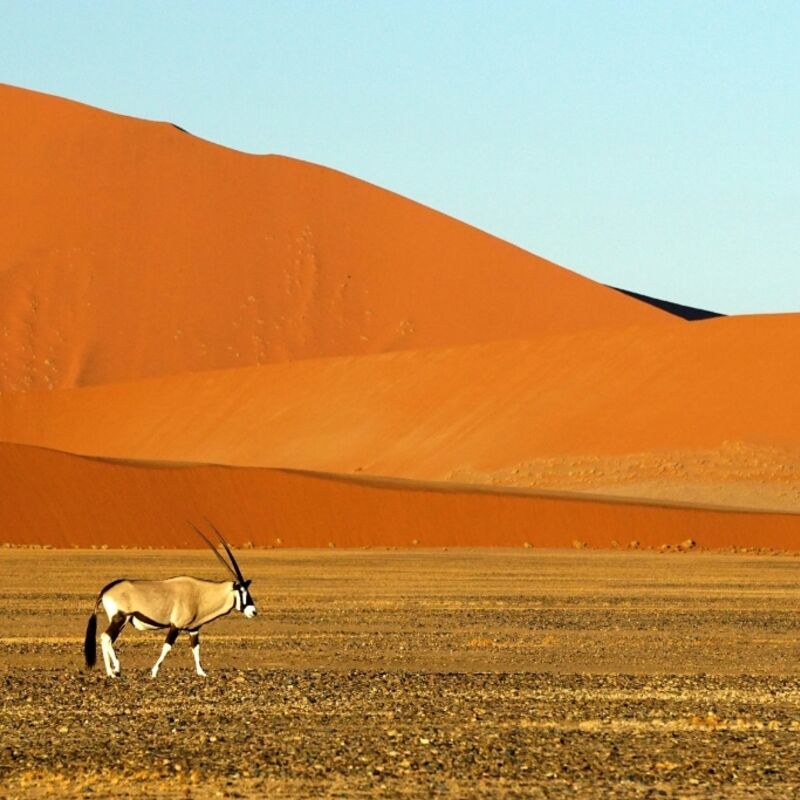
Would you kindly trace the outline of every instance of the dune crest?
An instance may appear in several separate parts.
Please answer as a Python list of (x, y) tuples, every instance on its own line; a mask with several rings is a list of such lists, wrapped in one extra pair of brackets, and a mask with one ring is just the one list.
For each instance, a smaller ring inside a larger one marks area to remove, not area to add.
[(0, 188), (2, 256), (0, 260), (0, 392), (72, 387), (189, 371), (532, 336), (617, 323), (676, 322), (671, 316), (415, 202), (330, 169), (285, 157), (241, 154), (184, 134), (173, 125), (132, 119), (42, 94), (0, 85)]

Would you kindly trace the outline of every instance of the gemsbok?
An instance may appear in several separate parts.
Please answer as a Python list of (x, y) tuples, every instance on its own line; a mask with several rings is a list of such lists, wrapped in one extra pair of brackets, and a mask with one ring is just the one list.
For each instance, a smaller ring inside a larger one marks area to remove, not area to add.
[(90, 668), (96, 663), (96, 617), (101, 604), (109, 620), (109, 625), (100, 637), (103, 657), (107, 676), (114, 678), (120, 675), (120, 662), (112, 646), (129, 620), (137, 630), (167, 629), (166, 639), (159, 657), (150, 672), (154, 679), (181, 631), (188, 631), (197, 673), (201, 678), (206, 676), (200, 661), (199, 635), (201, 627), (235, 610), (242, 612), (248, 619), (257, 616), (257, 610), (249, 590), (251, 580), (245, 580), (229, 546), (215, 526), (209, 523), (231, 562), (226, 561), (217, 548), (194, 524), (189, 523), (211, 549), (234, 579), (218, 582), (186, 576), (175, 577), (164, 580), (136, 580), (118, 579), (105, 586), (98, 595), (93, 612), (88, 622), (84, 645), (86, 665)]

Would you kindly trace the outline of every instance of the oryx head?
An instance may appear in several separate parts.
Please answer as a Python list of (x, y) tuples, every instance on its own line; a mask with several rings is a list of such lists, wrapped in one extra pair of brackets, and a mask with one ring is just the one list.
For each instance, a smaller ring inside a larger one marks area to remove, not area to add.
[(248, 619), (257, 615), (257, 610), (249, 589), (251, 581), (244, 578), (237, 562), (228, 544), (222, 535), (213, 524), (206, 518), (207, 522), (216, 535), (228, 556), (229, 562), (224, 558), (217, 548), (194, 524), (190, 523), (199, 536), (203, 539), (233, 578), (233, 587), (235, 608), (243, 613)]

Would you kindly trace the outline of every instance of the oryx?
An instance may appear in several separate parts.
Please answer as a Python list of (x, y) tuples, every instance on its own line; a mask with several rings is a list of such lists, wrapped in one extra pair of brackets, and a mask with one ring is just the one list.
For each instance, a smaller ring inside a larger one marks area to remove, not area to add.
[(197, 674), (206, 677), (200, 663), (199, 632), (202, 626), (235, 610), (243, 612), (246, 618), (256, 617), (257, 611), (249, 590), (251, 580), (245, 580), (229, 546), (217, 529), (209, 522), (229, 558), (229, 564), (217, 548), (196, 526), (192, 525), (234, 579), (218, 582), (183, 576), (162, 580), (133, 580), (119, 579), (110, 583), (100, 591), (87, 626), (84, 649), (87, 667), (93, 667), (96, 661), (96, 616), (101, 604), (109, 620), (109, 625), (100, 637), (106, 673), (110, 678), (120, 675), (120, 663), (112, 645), (129, 620), (137, 630), (169, 629), (160, 656), (150, 671), (154, 679), (162, 663), (181, 631), (189, 633)]

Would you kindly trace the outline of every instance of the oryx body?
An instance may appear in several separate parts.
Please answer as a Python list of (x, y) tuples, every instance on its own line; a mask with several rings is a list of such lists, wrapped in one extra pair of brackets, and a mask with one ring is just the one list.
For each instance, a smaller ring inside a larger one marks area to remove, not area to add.
[(159, 658), (151, 670), (152, 677), (156, 677), (160, 666), (181, 631), (188, 631), (198, 676), (206, 676), (200, 663), (199, 633), (202, 626), (235, 610), (241, 611), (248, 618), (255, 616), (257, 611), (249, 591), (250, 581), (244, 579), (232, 553), (222, 537), (217, 533), (230, 559), (229, 565), (204, 535), (198, 531), (235, 579), (218, 582), (183, 576), (162, 580), (116, 580), (104, 587), (97, 597), (94, 610), (87, 626), (85, 642), (86, 665), (92, 667), (96, 661), (96, 615), (102, 605), (110, 623), (101, 636), (101, 645), (106, 673), (111, 678), (120, 674), (120, 664), (113, 647), (114, 642), (129, 621), (138, 630), (167, 629), (167, 635)]

